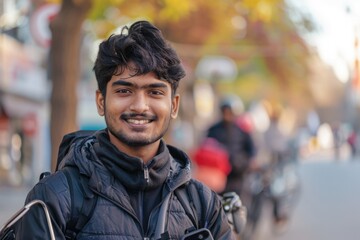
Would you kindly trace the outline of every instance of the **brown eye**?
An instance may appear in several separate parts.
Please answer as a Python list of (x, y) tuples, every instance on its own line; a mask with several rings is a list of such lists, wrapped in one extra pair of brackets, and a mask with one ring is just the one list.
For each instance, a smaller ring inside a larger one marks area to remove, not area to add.
[(131, 93), (131, 91), (127, 89), (118, 89), (114, 92), (117, 93), (125, 94), (130, 93)]
[(151, 90), (150, 93), (152, 95), (160, 95), (158, 96), (163, 95), (164, 95), (163, 91), (157, 90)]

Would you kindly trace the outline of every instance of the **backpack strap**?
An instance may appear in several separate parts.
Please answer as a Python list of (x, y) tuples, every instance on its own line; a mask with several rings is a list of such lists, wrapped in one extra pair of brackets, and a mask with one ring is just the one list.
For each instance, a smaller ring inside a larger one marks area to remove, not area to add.
[[(174, 192), (179, 201), (184, 209), (186, 214), (190, 219), (192, 222), (194, 226), (194, 228), (199, 229), (203, 227), (207, 227), (205, 225), (205, 219), (204, 221), (206, 209), (204, 209), (204, 204), (200, 204), (204, 201), (203, 200), (198, 191), (194, 183), (195, 182), (190, 181), (175, 190)], [(195, 230), (193, 229), (189, 229), (188, 232), (192, 230)]]
[(66, 239), (75, 239), (77, 235), (90, 219), (94, 211), (97, 201), (97, 195), (92, 192), (87, 185), (88, 181), (86, 177), (80, 174), (78, 169), (75, 167), (66, 167), (63, 171), (66, 177), (68, 182), (71, 200), (71, 216), (69, 221), (67, 222), (65, 234)]
[(163, 239), (169, 239), (167, 234), (169, 234), (165, 231), (167, 219), (168, 205), (169, 207), (170, 198), (172, 197), (172, 193), (169, 193), (164, 200), (159, 211), (159, 214), (156, 227), (154, 236), (156, 240), (158, 239), (162, 240)]

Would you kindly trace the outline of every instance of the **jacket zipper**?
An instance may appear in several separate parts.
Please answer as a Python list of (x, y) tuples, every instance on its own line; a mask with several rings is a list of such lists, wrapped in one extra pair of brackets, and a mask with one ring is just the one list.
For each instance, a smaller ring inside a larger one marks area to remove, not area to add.
[[(139, 215), (140, 219), (139, 219), (141, 223), (141, 226), (143, 226), (143, 232), (146, 233), (146, 229), (144, 229), (143, 222), (144, 222), (144, 218), (143, 207), (139, 207)], [(138, 198), (139, 204), (140, 202), (143, 206), (143, 201), (144, 197), (142, 196), (144, 196), (144, 192), (143, 191), (139, 193), (139, 200)]]
[(144, 168), (144, 177), (146, 184), (149, 184), (149, 171), (148, 166), (145, 165)]
[[(144, 165), (144, 178), (146, 186), (147, 187), (149, 183), (150, 179), (149, 181), (149, 169), (147, 165)], [(143, 206), (144, 204), (144, 192), (143, 190), (140, 194), (140, 198), (141, 198), (139, 202), (141, 202)], [(142, 225), (144, 221), (143, 220), (143, 207), (141, 207), (140, 210), (140, 219)], [(146, 237), (148, 229), (147, 231), (147, 229), (143, 229), (145, 235), (144, 240), (148, 240), (151, 238)]]

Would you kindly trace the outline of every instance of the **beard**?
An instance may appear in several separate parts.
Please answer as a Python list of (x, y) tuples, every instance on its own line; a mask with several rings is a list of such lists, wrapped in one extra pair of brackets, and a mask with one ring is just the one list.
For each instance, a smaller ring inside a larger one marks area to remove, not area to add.
[(115, 125), (116, 119), (108, 114), (106, 110), (105, 109), (105, 114), (104, 116), (108, 131), (114, 136), (121, 142), (128, 146), (135, 147), (140, 147), (144, 146), (149, 145), (156, 142), (162, 138), (166, 133), (170, 125), (171, 118), (170, 115), (165, 119), (161, 129), (153, 134), (152, 135), (144, 136), (132, 136), (120, 128), (116, 129)]
[(123, 131), (119, 130), (117, 130), (108, 125), (108, 131), (120, 141), (125, 144), (132, 147), (140, 147), (152, 144), (159, 140), (165, 135), (167, 130), (168, 130), (168, 126), (161, 132), (159, 134), (146, 138), (133, 138), (123, 133)]

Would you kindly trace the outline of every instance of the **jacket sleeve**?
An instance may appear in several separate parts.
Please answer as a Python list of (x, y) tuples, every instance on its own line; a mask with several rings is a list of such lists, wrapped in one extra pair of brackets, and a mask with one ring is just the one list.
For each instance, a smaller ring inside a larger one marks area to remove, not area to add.
[(200, 186), (198, 185), (200, 191), (203, 195), (203, 200), (201, 200), (203, 205), (203, 209), (205, 213), (205, 227), (210, 230), (212, 234), (214, 239), (219, 240), (235, 240), (237, 239), (231, 227), (227, 217), (223, 209), (221, 201), (219, 195), (207, 187), (198, 182), (197, 184), (200, 184)]
[[(65, 239), (64, 233), (66, 226), (66, 216), (69, 216), (70, 202), (69, 194), (67, 188), (67, 184), (65, 176), (60, 172), (47, 177), (34, 186), (34, 188), (28, 193), (25, 204), (29, 203), (34, 200), (42, 200), (48, 208), (56, 240)], [(50, 239), (50, 234), (44, 209), (38, 204), (32, 206), (28, 212), (19, 221), (16, 228), (16, 239), (26, 239), (30, 240), (35, 239)]]

